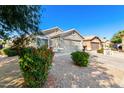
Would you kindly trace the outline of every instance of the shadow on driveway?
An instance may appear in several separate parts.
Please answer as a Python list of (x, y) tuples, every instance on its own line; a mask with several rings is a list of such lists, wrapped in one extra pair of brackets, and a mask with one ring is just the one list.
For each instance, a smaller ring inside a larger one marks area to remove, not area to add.
[[(47, 84), (46, 83), (45, 87), (62, 88), (71, 88), (75, 87), (80, 88), (89, 88), (87, 87), (94, 88), (105, 88), (107, 87), (120, 88), (120, 85), (116, 83), (114, 78), (115, 78), (113, 74), (107, 73), (109, 70), (109, 69), (103, 66), (102, 67), (103, 63), (99, 63), (95, 62), (95, 59), (93, 59), (95, 57), (91, 57), (90, 62), (91, 62), (89, 66), (87, 67), (81, 67), (74, 65), (72, 60), (71, 59), (69, 55), (63, 55), (61, 56), (56, 56), (54, 59), (53, 66), (50, 72)], [(49, 84), (49, 79), (52, 82), (50, 83)], [(52, 78), (52, 79), (49, 78), (53, 77)], [(94, 60), (94, 62), (92, 61)]]

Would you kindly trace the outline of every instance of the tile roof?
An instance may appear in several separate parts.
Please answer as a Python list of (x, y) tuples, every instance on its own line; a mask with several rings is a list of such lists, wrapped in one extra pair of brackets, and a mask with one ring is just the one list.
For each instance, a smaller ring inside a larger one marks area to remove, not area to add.
[(84, 38), (84, 40), (91, 40), (96, 37), (98, 36), (83, 36)]
[(73, 29), (69, 29), (71, 30), (68, 30), (59, 34), (56, 35), (52, 37), (52, 38), (60, 36), (64, 37), (65, 36), (69, 35), (74, 32), (75, 32), (79, 35), (80, 35), (80, 37), (84, 38), (82, 37), (79, 32), (76, 31), (78, 30)]
[(63, 32), (63, 30), (56, 26), (57, 27), (55, 27), (48, 29), (42, 31), (42, 33), (46, 35), (47, 34), (49, 34), (56, 31), (57, 30), (59, 30)]

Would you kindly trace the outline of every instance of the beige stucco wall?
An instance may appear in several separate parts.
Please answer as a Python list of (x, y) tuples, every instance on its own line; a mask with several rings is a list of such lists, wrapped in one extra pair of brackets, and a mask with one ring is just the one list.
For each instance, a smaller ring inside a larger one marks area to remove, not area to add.
[(51, 43), (50, 47), (57, 48), (59, 48), (60, 38), (58, 37), (59, 38), (55, 38), (51, 39)]
[(78, 40), (82, 40), (82, 38), (75, 32), (73, 33), (72, 34), (65, 37), (65, 39)]
[(95, 38), (91, 41), (94, 42), (98, 42), (99, 44), (100, 40), (99, 39)]
[(103, 48), (102, 42), (99, 42), (99, 49)]
[(106, 43), (104, 42), (102, 42), (103, 48), (107, 47), (106, 46)]
[(84, 41), (84, 45), (88, 46), (86, 48), (87, 50), (91, 50), (91, 41), (90, 40), (88, 41)]
[(103, 48), (109, 48), (110, 46), (110, 41), (107, 41), (102, 43), (103, 44)]

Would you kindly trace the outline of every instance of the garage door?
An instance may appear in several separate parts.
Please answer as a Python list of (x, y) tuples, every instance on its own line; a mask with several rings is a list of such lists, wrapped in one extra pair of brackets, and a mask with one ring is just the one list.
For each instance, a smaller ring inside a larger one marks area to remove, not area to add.
[(91, 42), (91, 46), (92, 50), (98, 50), (99, 48), (99, 43), (95, 42)]
[(69, 52), (78, 51), (80, 48), (80, 42), (78, 41), (65, 40), (64, 41), (64, 48), (65, 52)]

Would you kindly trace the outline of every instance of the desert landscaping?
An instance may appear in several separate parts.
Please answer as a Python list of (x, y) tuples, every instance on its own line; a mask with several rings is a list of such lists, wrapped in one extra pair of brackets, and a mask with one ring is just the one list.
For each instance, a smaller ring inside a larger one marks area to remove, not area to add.
[[(54, 60), (52, 64), (52, 68), (49, 73), (47, 81), (43, 87), (54, 88), (67, 88), (71, 87), (72, 88), (81, 87), (79, 88), (83, 87), (88, 88), (86, 87), (95, 88), (103, 88), (108, 87), (119, 88), (124, 87), (124, 69), (120, 69), (116, 64), (114, 65), (110, 65), (110, 63), (105, 62), (98, 62), (99, 59), (94, 55), (93, 54), (90, 58), (90, 65), (87, 67), (82, 67), (75, 66), (70, 58), (70, 55), (66, 53), (67, 54), (56, 54), (54, 58)], [(25, 87), (24, 80), (21, 74), (19, 67), (18, 61), (18, 57), (8, 57), (0, 60), (0, 87)], [(122, 61), (121, 63), (123, 63)], [(122, 66), (124, 66), (123, 64)]]
[(2, 5), (0, 8), (0, 70), (0, 88), (124, 88), (124, 34), (123, 21), (124, 11), (123, 6), (90, 6), (82, 6), (84, 5), (76, 6), (72, 5), (72, 6), (66, 5), (60, 6), (42, 5), (44, 6), (36, 5), (18, 5), (12, 6), (8, 5)]

